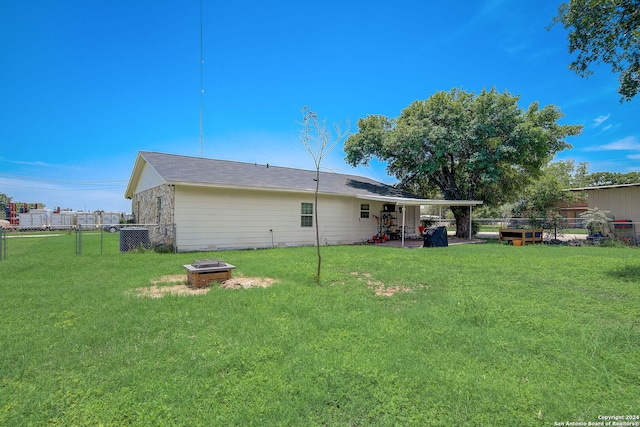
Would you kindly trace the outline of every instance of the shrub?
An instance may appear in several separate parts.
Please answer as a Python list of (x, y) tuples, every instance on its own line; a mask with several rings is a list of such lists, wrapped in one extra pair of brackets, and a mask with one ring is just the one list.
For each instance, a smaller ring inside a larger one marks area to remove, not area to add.
[(158, 253), (162, 253), (164, 254), (169, 253), (173, 253), (173, 248), (168, 245), (164, 244), (157, 244), (152, 247), (152, 248), (154, 252)]
[(623, 241), (619, 239), (615, 238), (605, 238), (600, 240), (599, 246), (604, 247), (617, 248), (621, 248), (628, 247), (629, 245)]
[(580, 216), (584, 221), (584, 225), (589, 231), (590, 234), (594, 235), (599, 233), (603, 236), (608, 236), (612, 234), (609, 224), (611, 220), (607, 215), (611, 212), (607, 211), (604, 211), (597, 208), (589, 208), (588, 210), (580, 214)]

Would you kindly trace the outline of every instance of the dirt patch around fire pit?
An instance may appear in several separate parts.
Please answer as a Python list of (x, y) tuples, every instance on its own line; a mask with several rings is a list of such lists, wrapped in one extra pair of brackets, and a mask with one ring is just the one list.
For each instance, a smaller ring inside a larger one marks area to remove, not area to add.
[[(213, 286), (202, 288), (194, 288), (187, 286), (187, 280), (184, 274), (163, 276), (158, 279), (151, 280), (152, 285), (147, 287), (140, 287), (126, 293), (143, 298), (160, 298), (168, 294), (171, 295), (190, 296), (203, 295), (209, 292)], [(247, 289), (255, 287), (267, 288), (276, 282), (275, 279), (270, 278), (248, 277), (234, 277), (223, 282), (218, 286), (222, 289)]]
[[(374, 280), (371, 280), (371, 274), (367, 273), (351, 272), (351, 275), (358, 276), (356, 280), (362, 281), (366, 283), (368, 287), (374, 290), (375, 295), (380, 296), (385, 296), (390, 297), (397, 293), (402, 292), (414, 292), (414, 289), (412, 287), (404, 286), (387, 286), (382, 282)], [(425, 286), (421, 284), (418, 284), (414, 287), (422, 288)]]
[(225, 281), (220, 285), (220, 289), (246, 289), (254, 287), (260, 287), (265, 288), (270, 286), (276, 282), (275, 279), (269, 278), (247, 277), (235, 277), (237, 278), (232, 278)]

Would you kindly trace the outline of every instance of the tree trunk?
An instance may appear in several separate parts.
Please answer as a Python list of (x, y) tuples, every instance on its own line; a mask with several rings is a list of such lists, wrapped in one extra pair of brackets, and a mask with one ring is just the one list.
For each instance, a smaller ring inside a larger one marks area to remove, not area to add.
[(470, 233), (470, 207), (466, 206), (458, 206), (456, 207), (450, 207), (453, 213), (456, 221), (456, 231), (455, 236), (459, 238), (469, 239)]
[(318, 165), (316, 172), (316, 184), (314, 210), (315, 223), (316, 233), (317, 261), (317, 274), (315, 279), (318, 284), (320, 282), (321, 268), (322, 261), (320, 245), (319, 229), (318, 218), (318, 201), (319, 181), (320, 177), (319, 174), (320, 170)]

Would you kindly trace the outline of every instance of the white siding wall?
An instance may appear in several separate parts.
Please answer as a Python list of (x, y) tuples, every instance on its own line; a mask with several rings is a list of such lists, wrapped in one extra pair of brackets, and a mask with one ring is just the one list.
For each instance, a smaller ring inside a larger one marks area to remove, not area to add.
[[(176, 186), (175, 195), (176, 244), (179, 251), (214, 250), (238, 248), (257, 248), (308, 245), (315, 245), (315, 219), (313, 227), (301, 227), (301, 203), (314, 203), (314, 195), (279, 192), (203, 188)], [(321, 196), (319, 200), (319, 218), (321, 243), (330, 245), (362, 242), (377, 232), (377, 224), (374, 215), (378, 216), (383, 204), (342, 196)], [(370, 219), (360, 219), (360, 203), (370, 203)]]
[(640, 187), (627, 187), (623, 188), (614, 188), (599, 190), (592, 190), (588, 191), (588, 203), (590, 208), (596, 207), (602, 210), (609, 211), (614, 218), (618, 220), (629, 219), (635, 222), (640, 222)]

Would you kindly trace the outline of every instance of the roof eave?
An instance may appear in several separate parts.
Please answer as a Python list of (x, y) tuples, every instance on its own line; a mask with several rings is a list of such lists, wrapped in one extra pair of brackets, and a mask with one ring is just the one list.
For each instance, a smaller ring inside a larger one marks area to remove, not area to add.
[(356, 195), (356, 198), (361, 199), (379, 201), (398, 204), (399, 205), (412, 206), (429, 205), (452, 206), (475, 206), (483, 204), (483, 201), (473, 200), (452, 200), (430, 199), (418, 199), (387, 196), (380, 196)]
[(633, 183), (631, 184), (621, 184), (609, 185), (589, 187), (575, 188), (569, 188), (564, 191), (578, 192), (592, 190), (599, 190), (619, 188), (636, 187), (640, 186), (640, 183)]
[(134, 192), (134, 182), (137, 182), (140, 176), (142, 170), (142, 166), (144, 159), (141, 153), (142, 152), (138, 152), (129, 180), (127, 187), (123, 196), (127, 199), (132, 199)]

